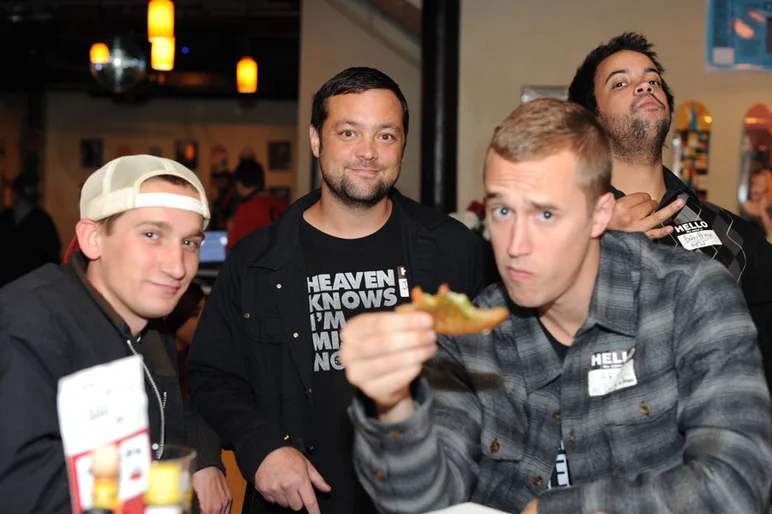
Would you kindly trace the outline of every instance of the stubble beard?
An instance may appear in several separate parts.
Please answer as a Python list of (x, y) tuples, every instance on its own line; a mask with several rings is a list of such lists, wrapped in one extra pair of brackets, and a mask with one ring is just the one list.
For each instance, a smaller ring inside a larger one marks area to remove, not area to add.
[(663, 145), (667, 137), (671, 121), (670, 115), (657, 120), (646, 120), (635, 116), (635, 111), (632, 107), (630, 114), (626, 115), (613, 114), (609, 115), (598, 115), (608, 133), (614, 158), (627, 163), (633, 164), (654, 165), (661, 162)]

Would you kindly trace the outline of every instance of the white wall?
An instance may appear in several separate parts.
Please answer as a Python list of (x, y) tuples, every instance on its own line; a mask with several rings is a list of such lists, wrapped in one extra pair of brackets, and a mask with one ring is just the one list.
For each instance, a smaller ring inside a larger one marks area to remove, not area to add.
[(323, 83), (345, 68), (353, 66), (367, 66), (379, 69), (394, 79), (399, 85), (407, 99), (411, 114), (409, 134), (401, 177), (397, 186), (405, 195), (418, 199), (420, 191), (421, 74), (420, 63), (420, 46), (382, 16), (367, 9), (355, 0), (304, 0), (302, 6), (300, 88), (297, 125), (298, 157), (298, 194), (309, 191), (311, 182), (310, 173), (311, 154), (308, 136), (313, 95)]
[[(675, 94), (676, 106), (684, 100), (697, 100), (704, 103), (713, 117), (711, 143), (709, 200), (734, 210), (737, 206), (736, 194), (739, 178), (740, 146), (744, 113), (754, 103), (772, 103), (772, 74), (708, 73), (705, 69), (705, 42), (706, 0), (651, 0), (644, 2), (621, 2), (617, 0), (585, 0), (577, 2), (562, 0), (463, 0), (461, 11), (458, 203), (461, 208), (482, 196), (482, 168), (484, 153), (494, 128), (518, 104), (522, 85), (568, 85), (577, 67), (590, 50), (622, 32), (631, 30), (643, 33), (653, 42), (666, 69), (665, 77)], [(666, 154), (666, 164), (671, 162), (670, 156)]]
[(213, 146), (222, 145), (227, 150), (230, 170), (235, 167), (240, 151), (247, 146), (253, 149), (257, 158), (266, 168), (266, 186), (288, 186), (295, 190), (297, 162), (293, 160), (290, 171), (270, 171), (268, 164), (268, 141), (289, 141), (297, 149), (297, 103), (291, 102), (258, 101), (249, 105), (236, 100), (186, 100), (154, 99), (143, 105), (119, 105), (106, 98), (91, 98), (86, 93), (48, 93), (46, 100), (46, 127), (43, 165), (44, 175), (44, 205), (54, 220), (65, 244), (71, 238), (79, 216), (78, 207), (80, 186), (95, 169), (81, 166), (80, 153), (80, 140), (94, 138), (103, 140), (103, 162), (114, 159), (121, 146), (128, 146), (132, 153), (148, 153), (151, 146), (159, 147), (163, 157), (175, 158), (175, 141), (192, 139), (198, 142), (198, 173), (204, 185), (208, 188), (210, 172), (210, 153)]

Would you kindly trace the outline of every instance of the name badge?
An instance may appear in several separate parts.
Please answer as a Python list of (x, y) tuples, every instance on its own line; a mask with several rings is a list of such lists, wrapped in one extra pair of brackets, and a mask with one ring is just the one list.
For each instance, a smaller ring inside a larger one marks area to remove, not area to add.
[(674, 226), (674, 233), (684, 249), (691, 250), (695, 250), (703, 247), (710, 246), (722, 245), (721, 241), (716, 234), (714, 230), (708, 228), (709, 226), (707, 222), (701, 220), (680, 224)]
[(637, 385), (637, 378), (635, 374), (633, 357), (635, 350), (626, 351), (615, 351), (594, 353), (591, 358), (591, 367), (588, 373), (588, 382), (589, 396), (593, 397), (606, 395), (612, 392)]

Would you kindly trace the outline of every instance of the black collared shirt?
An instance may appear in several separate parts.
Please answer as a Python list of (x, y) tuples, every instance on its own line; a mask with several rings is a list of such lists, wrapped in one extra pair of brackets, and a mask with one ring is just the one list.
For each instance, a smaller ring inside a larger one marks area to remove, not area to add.
[[(765, 357), (772, 358), (772, 247), (758, 230), (742, 218), (714, 204), (702, 200), (670, 170), (663, 166), (663, 174), (666, 190), (658, 208), (662, 208), (679, 198), (683, 198), (686, 204), (678, 213), (663, 224), (673, 226), (675, 230), (669, 235), (654, 242), (684, 248), (688, 250), (699, 250), (710, 258), (718, 261), (728, 268), (741, 287), (746, 301), (759, 333), (759, 344)], [(626, 194), (612, 187), (612, 191), (618, 200)]]

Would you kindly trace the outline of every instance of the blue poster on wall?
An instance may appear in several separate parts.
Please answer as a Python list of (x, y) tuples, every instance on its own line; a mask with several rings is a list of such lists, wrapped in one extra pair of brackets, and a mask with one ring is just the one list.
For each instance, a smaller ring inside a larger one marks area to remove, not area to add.
[(708, 0), (708, 11), (706, 31), (706, 55), (707, 69), (711, 71), (772, 71), (772, 0)]

